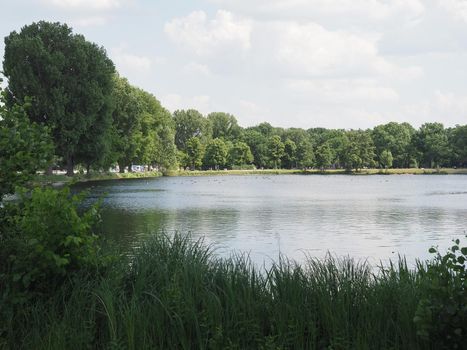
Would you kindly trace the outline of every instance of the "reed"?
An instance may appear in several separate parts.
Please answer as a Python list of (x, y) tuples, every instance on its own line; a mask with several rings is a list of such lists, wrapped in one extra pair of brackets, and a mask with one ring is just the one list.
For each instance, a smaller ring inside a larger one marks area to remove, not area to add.
[(84, 275), (69, 281), (49, 297), (21, 306), (11, 317), (0, 338), (0, 348), (13, 349), (76, 349), (93, 348), (116, 349), (430, 349), (431, 345), (417, 337), (413, 320), (418, 302), (421, 264), (414, 270), (409, 270), (403, 258), (394, 264), (374, 269), (365, 262), (336, 258), (329, 255), (323, 260), (310, 258), (302, 266), (284, 257), (267, 270), (255, 268), (247, 255), (235, 255), (228, 259), (218, 259), (211, 248), (200, 241), (192, 241), (190, 237), (177, 234), (173, 236), (155, 235), (129, 255), (120, 259), (101, 278)]

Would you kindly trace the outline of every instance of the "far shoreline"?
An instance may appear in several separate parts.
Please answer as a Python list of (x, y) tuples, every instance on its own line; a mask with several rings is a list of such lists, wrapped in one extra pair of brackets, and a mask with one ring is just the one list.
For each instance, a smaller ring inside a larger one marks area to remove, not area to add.
[(325, 170), (313, 169), (265, 169), (243, 170), (177, 170), (169, 171), (164, 173), (155, 171), (147, 172), (107, 173), (76, 174), (72, 178), (62, 174), (56, 174), (50, 175), (40, 174), (36, 175), (32, 185), (47, 185), (58, 186), (70, 183), (80, 183), (93, 181), (116, 180), (150, 178), (155, 178), (164, 176), (171, 177), (190, 177), (213, 176), (237, 176), (266, 175), (349, 175), (353, 176), (370, 175), (467, 175), (467, 168), (425, 168), (377, 169), (374, 168), (370, 169), (365, 169), (348, 171), (343, 169), (329, 169)]

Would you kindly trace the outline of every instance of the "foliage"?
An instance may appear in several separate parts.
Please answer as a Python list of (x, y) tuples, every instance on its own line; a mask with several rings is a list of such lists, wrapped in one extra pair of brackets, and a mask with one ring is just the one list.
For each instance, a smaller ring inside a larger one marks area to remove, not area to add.
[(267, 167), (268, 165), (267, 145), (266, 142), (267, 138), (260, 132), (252, 128), (248, 128), (244, 130), (242, 137), (242, 141), (246, 143), (250, 148), (253, 155), (254, 161), (257, 167)]
[(278, 135), (274, 135), (270, 137), (269, 137), (267, 142), (268, 152), (268, 157), (274, 169), (278, 168), (280, 165), (280, 161), (281, 159), (284, 155), (285, 150), (285, 146), (281, 139)]
[(212, 133), (212, 138), (224, 138), (222, 139), (233, 141), (238, 139), (241, 133), (241, 129), (238, 125), (236, 118), (232, 115), (227, 113), (217, 112), (208, 114), (207, 118), (210, 124)]
[(352, 130), (347, 132), (340, 153), (341, 160), (347, 170), (355, 169), (358, 170), (364, 167), (371, 167), (374, 163), (374, 144), (369, 133), (361, 130)]
[(178, 110), (173, 113), (173, 118), (175, 125), (175, 144), (179, 150), (186, 152), (187, 142), (193, 137), (197, 137), (201, 139), (202, 143), (206, 143), (211, 137), (210, 125), (208, 121), (202, 114), (195, 110), (190, 109), (188, 110)]
[(48, 129), (30, 121), (25, 111), (29, 106), (27, 103), (24, 107), (15, 105), (8, 109), (3, 103), (3, 99), (0, 95), (0, 198), (0, 202), (5, 194), (13, 194), (16, 186), (23, 186), (32, 179), (37, 170), (46, 168), (52, 158), (53, 148)]
[(269, 268), (259, 271), (245, 255), (220, 260), (199, 241), (192, 241), (189, 236), (177, 235), (172, 236), (154, 235), (120, 261), (101, 278), (90, 281), (84, 277), (60, 287), (49, 300), (32, 300), (6, 323), (1, 324), (5, 330), (3, 338), (0, 334), (0, 346), (19, 348), (61, 348), (72, 349), (95, 348), (162, 349), (200, 348), (213, 349), (401, 349), (421, 350), (440, 349), (440, 343), (427, 341), (418, 336), (416, 325), (413, 320), (421, 293), (420, 284), (426, 270), (420, 266), (414, 270), (409, 270), (404, 260), (388, 266), (372, 269), (367, 263), (328, 256), (322, 260), (310, 258), (303, 266), (283, 257)]
[(466, 267), (467, 257), (467, 247), (460, 247), (460, 240), (456, 239), (445, 255), (441, 255), (437, 248), (431, 248), (430, 252), (435, 254), (435, 258), (428, 263), (424, 272), (421, 287), (422, 294), (419, 302), (414, 320), (417, 326), (417, 334), (434, 345), (438, 349), (464, 349), (467, 339), (467, 271)]
[(452, 160), (455, 166), (462, 167), (467, 166), (467, 125), (461, 126), (457, 125), (456, 127), (450, 130), (449, 137), (449, 142), (451, 146), (453, 155)]
[(159, 101), (152, 95), (129, 84), (127, 80), (115, 75), (113, 95), (116, 102), (116, 107), (113, 113), (113, 143), (121, 173), (127, 167), (131, 168), (131, 164), (145, 164), (168, 169), (176, 167), (177, 162), (176, 149), (174, 142), (175, 132), (175, 127), (170, 113), (162, 107)]
[(379, 157), (380, 161), (380, 164), (383, 168), (388, 169), (386, 168), (391, 168), (393, 164), (393, 158), (392, 154), (390, 150), (383, 150), (380, 155)]
[(316, 154), (316, 164), (320, 169), (324, 169), (329, 168), (332, 162), (332, 151), (327, 142), (326, 142), (317, 147)]
[(198, 137), (193, 137), (188, 140), (187, 145), (187, 162), (193, 171), (193, 169), (199, 169), (202, 165), (204, 153), (204, 149)]
[(92, 162), (104, 156), (103, 152), (106, 148), (102, 146), (107, 141), (111, 115), (113, 106), (111, 96), (114, 66), (103, 48), (89, 42), (81, 35), (73, 34), (71, 28), (64, 24), (42, 21), (23, 27), (19, 33), (13, 31), (5, 40), (5, 56), (3, 64), (4, 73), (8, 80), (8, 105), (23, 104), (28, 97), (32, 97), (32, 107), (27, 111), (32, 121), (46, 124), (52, 131), (57, 154), (67, 161), (68, 175), (73, 174), (73, 165), (79, 161)]
[(85, 269), (96, 267), (98, 262), (98, 251), (95, 243), (96, 237), (92, 231), (99, 218), (96, 204), (82, 214), (78, 211), (84, 196), (71, 195), (68, 188), (59, 190), (35, 188), (30, 195), (23, 194), (20, 202), (16, 204), (7, 204), (7, 208), (2, 210), (2, 229), (0, 236), (2, 247), (0, 254), (0, 279), (3, 302), (18, 303), (37, 294), (49, 294), (54, 292), (56, 287), (75, 274)]
[(204, 163), (206, 167), (211, 167), (217, 170), (221, 167), (225, 165), (227, 160), (228, 150), (227, 146), (222, 139), (212, 139), (208, 144), (206, 148), (204, 159)]
[(442, 123), (426, 123), (421, 126), (414, 139), (415, 146), (421, 157), (421, 164), (426, 167), (437, 167), (442, 165), (448, 161), (449, 157), (449, 147), (447, 134)]
[[(394, 167), (398, 168), (409, 167), (411, 155), (411, 140), (416, 131), (409, 123), (401, 123), (391, 122), (386, 124), (377, 126), (372, 130), (372, 138), (374, 142), (376, 154), (382, 155), (384, 150), (391, 152), (393, 159)], [(380, 163), (384, 163), (381, 160), (380, 158)]]
[(239, 167), (253, 163), (253, 159), (254, 159), (249, 146), (245, 143), (240, 141), (239, 142), (235, 142), (229, 150), (229, 162), (232, 167)]
[(289, 168), (290, 169), (294, 167), (296, 167), (297, 155), (297, 146), (293, 140), (287, 139), (284, 143), (284, 155), (282, 159), (282, 164), (285, 168)]

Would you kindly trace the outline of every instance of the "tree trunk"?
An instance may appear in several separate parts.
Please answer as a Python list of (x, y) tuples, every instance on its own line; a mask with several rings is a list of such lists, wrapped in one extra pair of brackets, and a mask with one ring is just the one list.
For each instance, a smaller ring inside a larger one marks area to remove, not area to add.
[(66, 175), (69, 176), (73, 176), (74, 174), (74, 167), (73, 160), (71, 156), (67, 156), (67, 162), (66, 167), (67, 171)]
[(86, 167), (86, 175), (89, 176), (90, 174), (90, 164), (87, 164)]
[(119, 173), (124, 173), (125, 169), (125, 165), (120, 163), (118, 164), (119, 166)]
[(53, 175), (53, 166), (48, 166), (50, 167), (47, 167), (46, 171), (46, 175)]

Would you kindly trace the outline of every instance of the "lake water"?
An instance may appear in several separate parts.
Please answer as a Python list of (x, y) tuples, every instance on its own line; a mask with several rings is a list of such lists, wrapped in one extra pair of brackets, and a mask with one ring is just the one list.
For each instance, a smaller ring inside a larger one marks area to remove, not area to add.
[(281, 253), (302, 262), (307, 255), (321, 258), (328, 252), (340, 256), (349, 256), (359, 259), (367, 259), (374, 264), (391, 258), (396, 259), (398, 254), (405, 255), (411, 264), (417, 258), (428, 258), (427, 250), (433, 245), (447, 247), (453, 238), (463, 238), (467, 229), (467, 175), (435, 176), (394, 175), (388, 176), (316, 175), (275, 175), (269, 176), (239, 176), (165, 177), (150, 179), (117, 180), (78, 184), (77, 188), (90, 190), (91, 199), (106, 194), (103, 203), (103, 234), (127, 246), (136, 246), (150, 234), (181, 232), (191, 232), (194, 238), (202, 237), (216, 248), (218, 255), (226, 256), (234, 252), (248, 252), (255, 263), (269, 265)]

